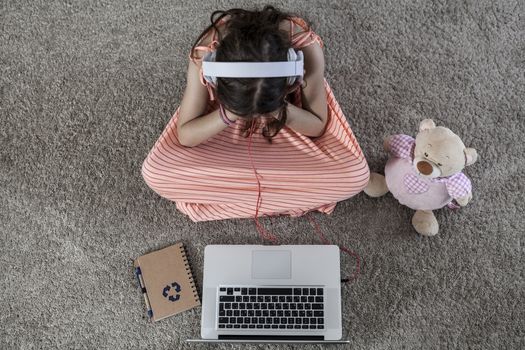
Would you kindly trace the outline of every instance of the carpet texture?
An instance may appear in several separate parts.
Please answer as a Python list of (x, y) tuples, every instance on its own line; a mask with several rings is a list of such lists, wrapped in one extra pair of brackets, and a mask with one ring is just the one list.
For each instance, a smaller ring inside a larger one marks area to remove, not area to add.
[[(213, 10), (264, 5), (253, 1), (222, 1), (212, 2), (149, 0), (132, 2), (103, 0), (23, 1), (5, 0), (0, 3), (0, 265), (0, 349), (72, 349), (76, 348), (147, 349), (207, 348), (184, 344), (184, 338), (199, 336), (200, 307), (152, 325), (146, 321), (142, 298), (133, 275), (130, 259), (178, 241), (185, 241), (197, 282), (202, 283), (203, 250), (207, 244), (262, 243), (251, 220), (193, 223), (175, 209), (175, 205), (149, 190), (140, 176), (140, 165), (181, 100), (184, 91), (189, 48), (208, 21)], [(332, 216), (314, 215), (329, 238), (356, 251), (365, 261), (358, 281), (342, 287), (344, 335), (351, 340), (353, 349), (468, 349), (512, 349), (525, 348), (524, 207), (525, 61), (525, 2), (514, 0), (471, 1), (271, 1), (278, 7), (304, 15), (325, 42), (326, 75), (374, 171), (382, 171), (387, 158), (382, 149), (382, 137), (395, 133), (415, 134), (420, 119), (429, 117), (454, 131), (479, 152), (480, 161), (466, 170), (474, 185), (474, 202), (456, 213), (444, 208), (436, 212), (442, 231), (434, 238), (420, 238), (410, 226), (412, 211), (400, 205), (390, 194), (376, 200), (361, 194), (338, 205)], [(282, 244), (315, 244), (320, 242), (306, 219), (281, 217), (264, 223), (279, 235)], [(343, 275), (354, 272), (355, 260), (342, 254)], [(291, 347), (270, 345), (257, 347), (271, 349)]]

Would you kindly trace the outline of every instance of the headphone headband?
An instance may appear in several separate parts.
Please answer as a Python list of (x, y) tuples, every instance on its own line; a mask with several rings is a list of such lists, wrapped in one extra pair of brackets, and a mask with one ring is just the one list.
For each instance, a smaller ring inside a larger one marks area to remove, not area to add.
[(304, 71), (304, 57), (302, 51), (295, 52), (294, 48), (290, 48), (288, 52), (288, 61), (268, 62), (215, 62), (216, 51), (212, 51), (206, 54), (202, 61), (203, 76), (211, 83), (216, 83), (216, 77), (242, 78), (277, 77), (287, 77), (290, 84), (296, 80), (302, 78)]
[(303, 61), (290, 62), (286, 61), (274, 62), (209, 62), (203, 61), (202, 64), (204, 74), (208, 76), (223, 77), (234, 77), (238, 78), (245, 77), (279, 77), (298, 76), (303, 74)]

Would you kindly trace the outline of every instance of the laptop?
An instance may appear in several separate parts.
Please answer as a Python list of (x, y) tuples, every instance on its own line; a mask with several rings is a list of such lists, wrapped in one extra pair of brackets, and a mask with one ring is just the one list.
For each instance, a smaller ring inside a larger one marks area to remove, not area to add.
[(205, 247), (202, 293), (201, 339), (188, 339), (187, 342), (218, 342), (269, 343), (349, 343), (348, 339), (342, 341), (340, 255), (337, 245), (284, 245), (276, 246), (254, 245), (209, 245)]

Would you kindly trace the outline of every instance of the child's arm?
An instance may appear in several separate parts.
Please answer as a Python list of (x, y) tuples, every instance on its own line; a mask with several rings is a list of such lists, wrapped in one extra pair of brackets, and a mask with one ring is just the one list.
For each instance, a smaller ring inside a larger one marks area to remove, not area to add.
[[(193, 147), (198, 145), (228, 127), (220, 118), (218, 109), (210, 113), (205, 115), (208, 98), (208, 91), (200, 82), (199, 76), (201, 68), (190, 60), (188, 68), (187, 79), (187, 84), (181, 104), (177, 124), (177, 133), (179, 142), (184, 146)], [(235, 120), (239, 117), (230, 112), (226, 112), (229, 120)]]
[[(180, 143), (184, 146), (191, 147), (196, 146), (212, 137), (227, 127), (227, 126), (220, 118), (218, 109), (210, 113), (205, 115), (209, 97), (207, 88), (200, 82), (200, 75), (201, 61), (197, 59), (196, 63), (189, 59), (187, 75), (187, 82), (183, 97), (180, 105), (179, 116), (177, 122), (177, 136)], [(213, 30), (210, 30), (208, 34), (200, 41), (199, 45), (204, 46), (208, 46), (211, 41), (213, 34)], [(229, 119), (234, 120), (238, 117), (229, 112), (226, 112)], [(201, 58), (205, 54), (200, 51), (194, 53), (196, 58)]]
[(306, 136), (315, 137), (321, 136), (325, 129), (328, 117), (327, 100), (324, 83), (324, 67), (325, 63), (322, 49), (317, 42), (303, 48), (305, 74), (303, 78), (305, 80), (306, 87), (302, 89), (302, 109), (289, 105), (289, 118), (286, 124), (294, 130)]
[(309, 111), (305, 109), (300, 108), (288, 102), (287, 113), (287, 118), (286, 125), (293, 130), (303, 135), (311, 137), (316, 137), (321, 136), (324, 130), (325, 123), (318, 117)]

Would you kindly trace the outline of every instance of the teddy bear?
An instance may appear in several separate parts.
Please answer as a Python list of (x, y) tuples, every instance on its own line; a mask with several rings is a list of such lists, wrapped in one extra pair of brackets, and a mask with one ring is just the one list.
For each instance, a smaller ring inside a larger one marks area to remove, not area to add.
[(384, 142), (384, 148), (389, 154), (389, 158), (385, 167), (384, 176), (376, 173), (371, 173), (369, 183), (363, 192), (372, 197), (379, 197), (389, 192), (402, 204), (416, 211), (412, 219), (412, 225), (420, 235), (429, 236), (437, 235), (439, 229), (439, 225), (432, 211), (447, 206), (454, 209), (467, 205), (472, 198), (472, 183), (462, 171), (465, 167), (473, 164), (478, 158), (476, 150), (465, 146), (461, 139), (448, 128), (436, 125), (432, 119), (425, 119), (420, 123), (419, 132), (415, 138), (403, 134), (393, 135), (386, 138)]

